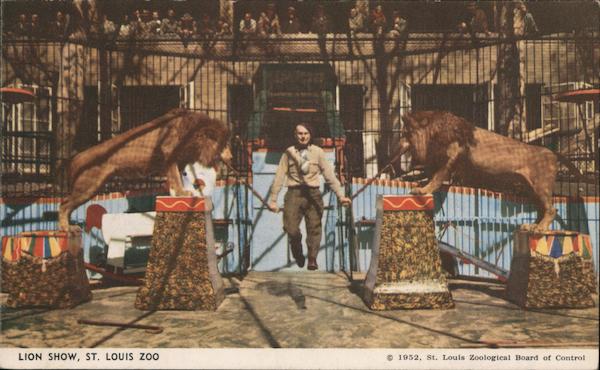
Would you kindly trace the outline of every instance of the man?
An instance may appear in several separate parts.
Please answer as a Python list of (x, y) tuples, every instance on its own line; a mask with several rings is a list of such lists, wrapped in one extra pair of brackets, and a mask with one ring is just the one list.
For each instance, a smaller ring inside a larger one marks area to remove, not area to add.
[(315, 12), (312, 19), (311, 30), (312, 33), (316, 33), (320, 35), (323, 35), (331, 32), (331, 23), (329, 18), (325, 12), (325, 10), (322, 4), (317, 4)]
[(116, 31), (116, 27), (114, 23), (114, 22), (107, 18), (106, 14), (103, 14), (102, 17), (101, 25), (102, 29), (104, 35), (108, 36), (112, 36)]
[(250, 12), (246, 12), (248, 13), (245, 13), (243, 18), (240, 22), (239, 29), (240, 33), (245, 36), (248, 35), (252, 35), (256, 33), (256, 26), (257, 28), (256, 21), (252, 18), (252, 14)]
[(387, 20), (385, 14), (384, 14), (382, 5), (377, 5), (371, 14), (371, 26), (373, 34), (379, 37), (383, 35), (385, 32), (387, 24)]
[(356, 34), (364, 31), (364, 17), (357, 7), (353, 7), (350, 11), (350, 15), (348, 19), (348, 23), (350, 34), (353, 38)]
[(298, 266), (303, 268), (305, 260), (302, 250), (302, 237), (299, 226), (302, 218), (305, 218), (307, 232), (308, 270), (317, 270), (318, 266), (316, 261), (322, 233), (321, 220), (323, 212), (323, 203), (319, 189), (320, 181), (319, 177), (321, 173), (344, 206), (349, 205), (352, 201), (344, 195), (341, 185), (335, 176), (333, 167), (327, 160), (322, 149), (311, 143), (311, 134), (306, 123), (301, 123), (296, 126), (295, 131), (296, 144), (286, 149), (281, 158), (272, 186), (268, 206), (272, 212), (278, 212), (277, 198), (285, 179), (287, 182), (288, 190), (285, 196), (283, 214), (284, 231), (288, 234), (291, 250)]
[(532, 15), (528, 10), (526, 6), (522, 1), (516, 4), (514, 11), (513, 22), (514, 32), (515, 36), (528, 36), (537, 34), (539, 31), (535, 21)]
[(300, 33), (301, 31), (301, 25), (300, 21), (297, 16), (296, 11), (296, 10), (293, 6), (289, 6), (287, 10), (288, 16), (287, 22), (284, 23), (283, 28), (283, 32), (289, 34), (296, 33)]
[(56, 15), (55, 16), (55, 20), (50, 24), (49, 28), (49, 32), (53, 38), (54, 37), (61, 38), (65, 36), (66, 26), (66, 20), (64, 15), (61, 11), (57, 11)]
[(479, 33), (483, 33), (489, 35), (487, 16), (484, 10), (479, 7), (476, 2), (469, 2), (466, 7), (467, 11), (470, 16), (468, 23), (463, 21), (464, 22), (459, 23), (459, 32), (468, 32), (472, 34)]
[(393, 21), (392, 29), (390, 32), (390, 36), (398, 38), (405, 35), (405, 33), (407, 26), (407, 21), (403, 18), (401, 16), (399, 11), (394, 9), (393, 14)]
[(32, 14), (31, 17), (31, 21), (29, 30), (31, 36), (37, 38), (41, 38), (46, 37), (42, 28), (40, 24), (40, 22), (38, 14)]
[(25, 15), (24, 13), (19, 15), (19, 19), (17, 23), (14, 28), (14, 34), (17, 36), (23, 36), (21, 37), (29, 36), (30, 30), (30, 25), (29, 23), (28, 25), (26, 13)]
[(175, 15), (175, 11), (172, 9), (168, 9), (167, 13), (167, 17), (162, 20), (161, 25), (161, 33), (164, 35), (168, 35), (173, 36), (179, 34), (179, 25)]
[[(246, 12), (243, 18), (240, 22), (239, 27), (239, 33), (242, 40), (240, 47), (243, 51), (248, 45), (248, 41), (246, 40), (250, 38), (256, 34), (257, 28), (257, 22), (252, 18), (252, 14), (250, 12)], [(234, 46), (234, 52), (238, 49)]]
[(147, 27), (151, 35), (155, 36), (163, 34), (162, 33), (162, 26), (160, 16), (158, 11), (153, 11), (151, 20), (147, 23)]

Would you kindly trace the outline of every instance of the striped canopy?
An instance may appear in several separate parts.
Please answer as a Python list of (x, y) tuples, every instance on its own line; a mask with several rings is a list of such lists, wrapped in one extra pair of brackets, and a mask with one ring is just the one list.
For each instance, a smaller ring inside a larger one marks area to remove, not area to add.
[(26, 253), (35, 256), (45, 258), (57, 257), (60, 253), (66, 250), (68, 246), (67, 239), (63, 237), (44, 235), (30, 235), (24, 236), (7, 236), (2, 238), (2, 258), (7, 261), (15, 261), (19, 259), (22, 253)]
[(585, 259), (592, 259), (592, 249), (589, 235), (581, 234), (576, 234), (574, 235), (549, 235), (531, 236), (529, 240), (529, 246), (532, 251), (535, 251), (540, 254), (550, 256), (556, 258), (566, 255), (573, 252)]

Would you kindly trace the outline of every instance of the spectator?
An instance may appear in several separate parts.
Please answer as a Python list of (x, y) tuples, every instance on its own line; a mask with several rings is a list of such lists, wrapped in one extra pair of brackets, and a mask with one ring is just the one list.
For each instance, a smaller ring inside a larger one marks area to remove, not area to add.
[(17, 36), (28, 36), (30, 33), (30, 24), (28, 24), (27, 18), (26, 14), (23, 13), (19, 15), (19, 19), (14, 29), (14, 34)]
[[(248, 45), (248, 39), (252, 38), (256, 34), (257, 28), (257, 22), (252, 18), (252, 14), (250, 12), (246, 12), (243, 18), (240, 22), (239, 29), (241, 39), (240, 46), (240, 50), (245, 50)], [(233, 49), (237, 52), (236, 48)]]
[(163, 35), (169, 35), (171, 36), (179, 34), (179, 24), (176, 18), (174, 9), (168, 9), (167, 13), (167, 17), (162, 20), (161, 25), (161, 31)]
[(514, 11), (513, 23), (515, 36), (523, 36), (534, 35), (539, 32), (535, 21), (532, 15), (528, 10), (526, 6), (522, 1), (516, 4)]
[(198, 33), (204, 37), (212, 37), (215, 33), (215, 31), (212, 23), (208, 14), (202, 14), (198, 26)]
[(394, 9), (393, 14), (393, 24), (392, 29), (390, 32), (390, 36), (395, 37), (400, 37), (405, 35), (405, 33), (407, 26), (407, 21), (403, 18), (401, 16), (399, 11)]
[(348, 25), (351, 37), (357, 33), (364, 32), (364, 17), (357, 7), (353, 7), (350, 11), (350, 15), (348, 19)]
[(152, 18), (152, 13), (147, 9), (143, 9), (142, 13), (141, 14), (141, 21), (139, 24), (138, 35), (139, 35), (143, 37), (149, 37), (151, 34), (151, 29), (150, 29)]
[(143, 20), (142, 19), (142, 14), (140, 10), (136, 9), (133, 14), (133, 17), (131, 23), (132, 27), (132, 31), (137, 34), (141, 32)]
[(50, 23), (49, 28), (49, 32), (52, 36), (57, 37), (61, 37), (65, 36), (66, 28), (66, 19), (64, 15), (61, 11), (58, 11), (55, 16), (55, 20)]
[(269, 21), (269, 33), (272, 34), (277, 34), (277, 35), (281, 34), (281, 30), (280, 21), (278, 16), (275, 10), (275, 5), (273, 4), (268, 4), (266, 14)]
[(240, 21), (239, 29), (240, 33), (243, 37), (252, 35), (256, 33), (256, 30), (257, 26), (256, 22), (252, 17), (252, 13), (248, 12), (244, 14), (244, 18)]
[(220, 36), (231, 35), (232, 31), (230, 26), (226, 19), (222, 17), (219, 21), (217, 27), (217, 35)]
[(296, 14), (296, 10), (293, 6), (289, 6), (287, 10), (287, 21), (284, 23), (283, 28), (283, 32), (288, 34), (293, 33), (300, 33), (301, 31), (301, 23)]
[(104, 13), (102, 16), (102, 30), (104, 35), (112, 35), (116, 32), (116, 28), (114, 22), (113, 22), (107, 18), (107, 17)]
[(162, 24), (158, 11), (153, 11), (151, 17), (150, 21), (147, 24), (147, 28), (150, 34), (156, 36), (161, 35), (162, 33)]
[(133, 22), (132, 22), (127, 14), (126, 13), (123, 17), (122, 22), (119, 29), (119, 37), (122, 38), (128, 38), (133, 36), (134, 34), (134, 29)]
[(41, 38), (45, 36), (42, 27), (41, 27), (38, 14), (32, 14), (31, 17), (31, 22), (29, 31), (31, 36), (37, 38)]
[(383, 11), (382, 5), (377, 5), (371, 14), (371, 29), (373, 33), (377, 36), (381, 36), (385, 33), (386, 29), (387, 21)]
[(197, 33), (197, 23), (189, 13), (186, 13), (181, 17), (180, 22), (180, 35), (182, 38), (187, 40)]
[(318, 4), (316, 7), (316, 10), (312, 20), (311, 28), (311, 32), (323, 35), (331, 32), (331, 26), (330, 21), (325, 12), (324, 8), (322, 4)]
[(261, 12), (257, 22), (257, 34), (264, 37), (268, 35), (270, 33), (269, 30), (269, 23), (270, 23), (265, 12)]
[(478, 33), (482, 33), (489, 34), (488, 23), (486, 13), (482, 9), (477, 6), (476, 2), (469, 2), (466, 7), (467, 10), (470, 15), (470, 18), (467, 25), (466, 21), (459, 24), (459, 29), (461, 32)]
[(137, 9), (133, 12), (133, 16), (132, 21), (135, 22), (142, 22), (141, 11), (138, 9)]

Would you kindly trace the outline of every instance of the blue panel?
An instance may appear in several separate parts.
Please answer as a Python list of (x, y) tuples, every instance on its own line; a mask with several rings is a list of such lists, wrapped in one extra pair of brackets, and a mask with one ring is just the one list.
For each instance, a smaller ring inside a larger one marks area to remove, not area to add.
[[(274, 214), (265, 208), (258, 199), (254, 198), (252, 210), (251, 251), (251, 269), (258, 271), (301, 270), (296, 265), (287, 244), (287, 237), (283, 231), (282, 213)], [(322, 183), (323, 202), (326, 207), (322, 221), (323, 233), (317, 261), (321, 270), (336, 271), (336, 252), (335, 254), (337, 229), (336, 225), (338, 212), (336, 208), (337, 201), (330, 191), (326, 192)], [(252, 156), (253, 160), (253, 187), (263, 198), (267, 198), (282, 152), (254, 152)], [(283, 198), (288, 188), (284, 187), (278, 197), (278, 205), (283, 208)], [(303, 238), (303, 249), (306, 256), (306, 246), (305, 241), (306, 233), (303, 221), (301, 227)], [(333, 163), (335, 159), (335, 153), (326, 151), (326, 157)]]

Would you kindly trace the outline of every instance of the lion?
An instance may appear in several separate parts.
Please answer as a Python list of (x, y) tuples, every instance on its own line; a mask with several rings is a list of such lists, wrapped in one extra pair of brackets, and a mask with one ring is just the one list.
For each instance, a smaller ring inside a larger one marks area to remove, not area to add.
[[(570, 162), (546, 148), (527, 144), (474, 126), (462, 118), (448, 112), (440, 111), (419, 111), (403, 115), (405, 134), (400, 140), (399, 154), (410, 153), (413, 167), (422, 166), (431, 180), (424, 186), (412, 189), (411, 193), (417, 195), (428, 194), (437, 191), (444, 181), (453, 180), (465, 186), (484, 188), (501, 192), (517, 192), (534, 201), (538, 209), (538, 216), (535, 225), (522, 225), (523, 229), (539, 232), (547, 231), (557, 212), (552, 203), (552, 194), (558, 170), (558, 159), (571, 170), (582, 176)], [(400, 155), (396, 155), (394, 167), (399, 168)]]
[(169, 185), (177, 196), (192, 195), (189, 191), (184, 190), (180, 175), (179, 168), (187, 164), (197, 162), (210, 167), (220, 159), (228, 163), (232, 157), (228, 143), (230, 132), (227, 126), (203, 114), (181, 109), (174, 109), (162, 116), (101, 143), (75, 155), (70, 162), (68, 176), (71, 193), (61, 202), (59, 210), (59, 229), (68, 230), (70, 216), (73, 210), (93, 197), (110, 178), (117, 176), (128, 179), (143, 178), (153, 174), (166, 175)]

